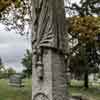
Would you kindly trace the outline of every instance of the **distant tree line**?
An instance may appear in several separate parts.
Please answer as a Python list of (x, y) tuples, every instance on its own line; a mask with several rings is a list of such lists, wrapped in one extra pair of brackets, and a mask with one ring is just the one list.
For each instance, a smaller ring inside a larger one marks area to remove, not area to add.
[(21, 62), (25, 68), (22, 73), (23, 73), (24, 76), (29, 78), (30, 76), (31, 78), (32, 72), (32, 52), (31, 51), (27, 49), (25, 54), (24, 57), (23, 57)]
[(2, 61), (1, 56), (0, 59), (0, 79), (8, 78), (12, 75), (16, 74), (16, 71), (12, 68), (5, 68), (5, 67)]

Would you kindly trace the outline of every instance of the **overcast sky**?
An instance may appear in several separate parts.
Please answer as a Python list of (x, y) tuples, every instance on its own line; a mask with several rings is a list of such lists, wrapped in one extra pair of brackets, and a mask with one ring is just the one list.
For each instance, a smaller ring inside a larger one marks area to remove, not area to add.
[(6, 64), (6, 67), (11, 67), (17, 70), (17, 72), (23, 71), (22, 70), (23, 68), (21, 64), (21, 60), (24, 56), (25, 52), (27, 48), (30, 48), (30, 42), (29, 44), (30, 40), (25, 36), (22, 36), (13, 32), (9, 32), (5, 31), (3, 25), (0, 24), (0, 56), (2, 59), (5, 66)]

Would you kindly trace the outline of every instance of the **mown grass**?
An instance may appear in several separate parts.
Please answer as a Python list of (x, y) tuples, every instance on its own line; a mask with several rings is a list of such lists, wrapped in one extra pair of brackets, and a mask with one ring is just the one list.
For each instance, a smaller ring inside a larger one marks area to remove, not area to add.
[[(3, 80), (5, 79), (1, 80), (0, 81), (0, 100), (31, 100), (32, 88), (31, 79), (29, 80), (30, 79), (25, 79), (24, 82), (25, 86), (20, 88), (12, 87), (8, 85), (8, 80)], [(87, 89), (84, 89), (83, 85), (83, 81), (72, 81), (71, 84), (70, 88), (69, 86), (69, 91), (70, 95), (81, 95), (85, 96), (89, 98), (89, 100), (100, 100), (100, 85), (95, 86), (97, 87), (93, 86), (90, 86), (90, 88), (86, 90)]]
[(12, 87), (8, 85), (8, 80), (6, 80), (2, 79), (1, 81), (0, 79), (0, 100), (31, 100), (31, 93), (32, 95), (31, 88), (31, 80), (24, 80), (25, 86), (25, 87), (18, 88), (16, 87)]
[(88, 98), (90, 99), (88, 100), (100, 100), (100, 85), (96, 86), (94, 85), (93, 87), (90, 82), (90, 88), (89, 89), (85, 89), (83, 86), (83, 82), (81, 81), (72, 81), (71, 84), (70, 88), (69, 86), (69, 91), (70, 95), (79, 95), (84, 96)]

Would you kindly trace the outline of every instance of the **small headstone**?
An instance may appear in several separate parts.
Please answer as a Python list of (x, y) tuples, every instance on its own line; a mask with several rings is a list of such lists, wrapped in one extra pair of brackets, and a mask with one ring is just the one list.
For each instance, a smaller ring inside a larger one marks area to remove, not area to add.
[(9, 85), (12, 86), (16, 87), (20, 87), (24, 86), (22, 83), (22, 79), (21, 75), (12, 75), (11, 77), (10, 75), (9, 81)]

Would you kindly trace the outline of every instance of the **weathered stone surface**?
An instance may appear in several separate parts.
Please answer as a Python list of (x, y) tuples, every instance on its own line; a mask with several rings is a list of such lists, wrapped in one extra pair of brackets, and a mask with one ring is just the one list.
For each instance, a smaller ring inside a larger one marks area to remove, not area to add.
[(32, 100), (34, 100), (35, 95), (38, 93), (42, 93), (48, 97), (49, 99), (50, 100), (68, 100), (67, 91), (68, 87), (67, 89), (67, 85), (65, 73), (65, 66), (64, 59), (63, 55), (58, 52), (58, 51), (50, 49), (50, 48), (47, 49), (45, 48), (43, 56), (44, 73), (44, 79), (39, 81), (37, 76), (36, 75), (36, 70), (33, 66), (33, 88), (32, 92), (33, 98)]
[(56, 0), (55, 1), (53, 0), (32, 0), (33, 4), (33, 35), (32, 33), (33, 37), (32, 41), (33, 47), (34, 48), (38, 48), (42, 46), (43, 47), (50, 47), (62, 50), (63, 52), (65, 49), (65, 31), (66, 33), (65, 26), (65, 19), (64, 8), (64, 4), (63, 0), (58, 0), (60, 1)]
[(66, 49), (65, 43), (66, 45), (65, 38), (65, 22), (64, 5), (64, 1), (62, 0), (32, 0), (33, 10), (33, 26), (32, 41), (33, 59), (32, 58), (33, 64), (33, 73), (32, 80), (33, 78), (32, 89), (32, 100), (68, 100), (67, 86), (65, 70), (64, 54), (66, 50), (65, 47)]

